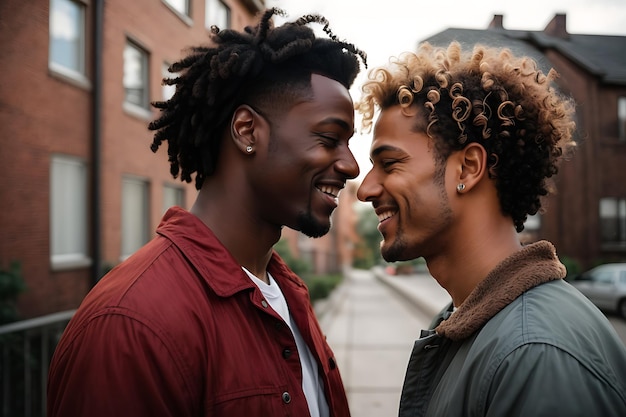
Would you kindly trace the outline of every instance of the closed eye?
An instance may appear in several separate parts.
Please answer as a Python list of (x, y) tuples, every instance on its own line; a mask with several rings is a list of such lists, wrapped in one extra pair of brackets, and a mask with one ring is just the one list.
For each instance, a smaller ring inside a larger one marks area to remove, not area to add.
[(339, 144), (339, 139), (333, 136), (332, 136), (325, 134), (317, 133), (317, 136), (322, 139), (324, 143), (328, 146), (333, 147), (337, 147)]
[(390, 168), (399, 161), (397, 160), (382, 160), (381, 163), (382, 166), (385, 170)]

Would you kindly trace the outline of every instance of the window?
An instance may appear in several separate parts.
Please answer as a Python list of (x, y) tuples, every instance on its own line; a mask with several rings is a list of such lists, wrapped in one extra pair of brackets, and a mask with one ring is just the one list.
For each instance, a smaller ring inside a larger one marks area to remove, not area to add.
[(147, 52), (142, 49), (132, 42), (127, 42), (124, 50), (123, 61), (124, 68), (123, 81), (125, 92), (125, 102), (144, 109), (149, 109), (148, 56)]
[(603, 243), (616, 244), (620, 246), (626, 246), (626, 198), (604, 198), (600, 200), (600, 216), (601, 238)]
[(164, 0), (164, 2), (168, 5), (174, 10), (182, 15), (186, 16), (190, 16), (189, 0)]
[(51, 160), (50, 187), (50, 241), (51, 261), (53, 268), (59, 268), (81, 266), (86, 266), (91, 263), (88, 257), (87, 214), (87, 169), (85, 163), (79, 159), (67, 156), (53, 156)]
[(171, 185), (165, 184), (163, 191), (163, 212), (165, 212), (171, 207), (175, 206), (184, 207), (184, 192), (183, 188)]
[(121, 258), (125, 259), (148, 242), (150, 236), (148, 183), (140, 178), (126, 176), (122, 179), (122, 241)]
[(50, 34), (49, 55), (49, 64), (52, 69), (68, 75), (82, 77), (85, 72), (85, 8), (83, 4), (72, 0), (50, 0), (50, 7), (49, 30)]
[(230, 28), (230, 9), (220, 0), (206, 0), (205, 9), (205, 26), (209, 29), (212, 25), (216, 25), (220, 29), (225, 29)]
[(626, 142), (626, 97), (618, 97), (618, 119), (619, 127), (618, 125), (619, 133), (619, 140), (625, 142)]
[[(174, 95), (176, 87), (175, 85), (168, 85), (162, 84), (162, 97), (163, 101), (167, 101)], [(164, 62), (162, 69), (162, 78), (176, 78), (178, 74), (170, 73), (168, 70), (170, 63)]]
[(540, 229), (541, 225), (541, 216), (538, 212), (537, 214), (528, 216), (526, 222), (524, 223), (525, 227), (525, 230), (530, 231), (537, 231)]

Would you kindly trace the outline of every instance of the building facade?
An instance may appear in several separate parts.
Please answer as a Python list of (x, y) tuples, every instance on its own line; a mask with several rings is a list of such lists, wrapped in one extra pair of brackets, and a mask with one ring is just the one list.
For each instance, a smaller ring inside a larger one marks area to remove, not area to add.
[(4, 73), (0, 81), (0, 124), (1, 128), (0, 165), (0, 200), (3, 206), (0, 216), (0, 269), (6, 270), (12, 262), (18, 262), (27, 287), (18, 302), (20, 317), (27, 318), (75, 308), (98, 278), (149, 240), (166, 209), (172, 205), (191, 206), (196, 194), (193, 184), (186, 184), (170, 177), (166, 146), (155, 154), (150, 151), (152, 133), (146, 127), (158, 114), (149, 103), (168, 98), (173, 92), (161, 83), (169, 65), (182, 57), (187, 46), (205, 43), (210, 26), (241, 28), (255, 22), (264, 6), (264, 0), (50, 0), (3, 0), (0, 4), (0, 65)]
[(570, 34), (566, 29), (566, 14), (556, 14), (543, 31), (506, 30), (503, 26), (503, 15), (495, 15), (487, 30), (448, 29), (424, 40), (442, 47), (455, 40), (468, 47), (476, 43), (499, 47), (509, 47), (514, 53), (532, 56), (546, 73), (552, 66), (560, 75), (557, 82), (562, 93), (573, 97), (577, 106), (577, 150), (571, 159), (564, 162), (555, 180), (556, 193), (545, 200), (545, 212), (529, 220), (523, 237), (527, 240), (547, 239), (555, 243), (560, 257), (573, 259), (583, 270), (599, 263), (626, 260), (626, 37), (618, 36)]

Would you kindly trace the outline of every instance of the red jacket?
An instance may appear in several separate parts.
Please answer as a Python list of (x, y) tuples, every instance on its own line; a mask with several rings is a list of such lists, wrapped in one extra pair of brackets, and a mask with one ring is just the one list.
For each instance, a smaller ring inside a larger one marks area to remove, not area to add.
[[(264, 300), (260, 291), (208, 228), (196, 217), (179, 208), (173, 208), (166, 213), (154, 239), (102, 279), (87, 296), (66, 329), (57, 347), (50, 367), (48, 390), (48, 417), (99, 416), (220, 416), (249, 417), (308, 416), (309, 412), (301, 386), (301, 368), (295, 341), (289, 328)], [(336, 362), (315, 317), (305, 284), (274, 254), (268, 268), (284, 294), (292, 316), (319, 365), (331, 417), (349, 416), (348, 404)]]

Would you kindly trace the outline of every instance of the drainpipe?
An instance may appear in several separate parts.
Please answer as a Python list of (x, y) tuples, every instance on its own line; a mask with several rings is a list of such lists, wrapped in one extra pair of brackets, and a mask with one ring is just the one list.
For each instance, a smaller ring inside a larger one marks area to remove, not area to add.
[(92, 126), (93, 130), (92, 135), (92, 168), (91, 177), (92, 181), (91, 186), (92, 191), (91, 200), (91, 236), (92, 258), (91, 285), (95, 285), (98, 281), (102, 272), (101, 259), (101, 217), (100, 213), (101, 201), (101, 160), (101, 128), (102, 122), (101, 118), (102, 104), (102, 71), (104, 0), (94, 0), (94, 20), (93, 53), (93, 83)]

